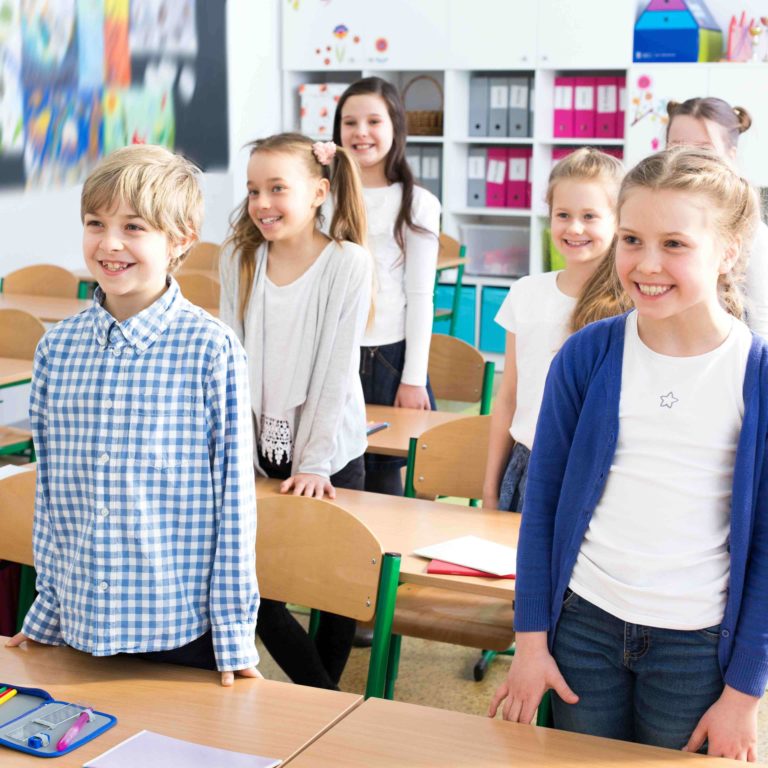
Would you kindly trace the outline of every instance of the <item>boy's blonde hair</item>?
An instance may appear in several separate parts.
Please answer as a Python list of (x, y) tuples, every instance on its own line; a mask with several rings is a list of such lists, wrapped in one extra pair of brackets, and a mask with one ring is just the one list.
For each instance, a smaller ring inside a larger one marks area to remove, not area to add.
[(101, 162), (86, 179), (81, 196), (81, 221), (89, 214), (112, 210), (123, 203), (129, 206), (154, 229), (164, 233), (172, 244), (188, 240), (188, 248), (169, 265), (172, 272), (186, 257), (191, 247), (199, 236), (203, 213), (203, 199), (198, 180), (200, 170), (188, 160), (162, 147), (153, 145), (132, 145), (114, 151)]
[(701, 149), (679, 147), (660, 152), (645, 158), (627, 174), (621, 187), (618, 203), (618, 213), (630, 193), (639, 188), (655, 191), (670, 190), (703, 197), (707, 205), (707, 217), (722, 243), (737, 245), (737, 257), (730, 271), (719, 276), (718, 283), (719, 298), (725, 310), (740, 320), (744, 314), (743, 299), (740, 287), (746, 270), (750, 248), (759, 219), (760, 204), (757, 195), (750, 183), (713, 152)]
[(558, 182), (565, 180), (592, 181), (597, 181), (604, 184), (610, 200), (615, 202), (624, 173), (624, 167), (618, 159), (599, 150), (589, 147), (582, 147), (569, 154), (554, 165), (550, 174), (545, 198), (551, 215), (555, 188)]
[[(329, 232), (330, 237), (336, 241), (346, 240), (365, 247), (367, 220), (361, 182), (356, 163), (341, 146), (336, 145), (334, 158), (330, 165), (322, 165), (313, 153), (313, 140), (299, 133), (282, 133), (249, 143), (251, 157), (258, 152), (265, 152), (291, 154), (302, 159), (308, 172), (312, 177), (329, 179), (335, 205)], [(239, 265), (239, 290), (238, 315), (240, 319), (244, 318), (256, 271), (256, 249), (266, 240), (251, 218), (248, 209), (248, 195), (245, 199), (233, 212), (230, 218), (231, 233), (225, 244), (231, 244)], [(319, 206), (316, 214), (318, 227), (323, 223)]]

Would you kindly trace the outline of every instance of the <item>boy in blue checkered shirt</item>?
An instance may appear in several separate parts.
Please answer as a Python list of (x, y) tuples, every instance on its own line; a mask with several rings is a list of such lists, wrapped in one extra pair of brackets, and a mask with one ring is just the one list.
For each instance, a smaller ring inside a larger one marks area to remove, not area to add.
[(231, 330), (185, 299), (170, 274), (181, 262), (199, 233), (203, 205), (195, 166), (159, 146), (132, 146), (114, 152), (87, 178), (82, 191), (83, 250), (87, 266), (99, 284), (92, 307), (48, 330), (36, 350), (29, 414), (38, 458), (34, 530), (34, 548), (38, 595), (11, 647), (27, 640), (54, 645), (66, 644), (98, 656), (131, 653), (158, 660), (220, 670), (223, 685), (231, 685), (235, 675), (258, 677), (255, 629), (259, 600), (255, 569), (255, 497), (249, 391), (244, 351)]

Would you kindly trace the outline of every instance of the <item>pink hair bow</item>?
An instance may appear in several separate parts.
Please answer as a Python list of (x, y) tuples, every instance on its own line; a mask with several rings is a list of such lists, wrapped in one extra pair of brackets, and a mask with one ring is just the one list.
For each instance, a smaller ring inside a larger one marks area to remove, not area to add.
[(312, 146), (312, 150), (317, 160), (322, 166), (329, 166), (336, 153), (336, 144), (332, 141), (323, 142), (317, 141)]

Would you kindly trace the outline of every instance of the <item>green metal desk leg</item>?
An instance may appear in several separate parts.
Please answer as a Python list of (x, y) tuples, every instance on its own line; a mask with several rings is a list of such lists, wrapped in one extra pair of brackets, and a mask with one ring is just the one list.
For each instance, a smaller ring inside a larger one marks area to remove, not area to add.
[(401, 556), (399, 553), (384, 553), (376, 605), (374, 628), (365, 698), (376, 697), (380, 698), (384, 695), (386, 681), (394, 611), (399, 580)]
[(415, 462), (417, 450), (418, 439), (412, 436), (409, 441), (404, 492), (404, 497), (415, 498), (416, 494), (415, 489), (414, 482)]

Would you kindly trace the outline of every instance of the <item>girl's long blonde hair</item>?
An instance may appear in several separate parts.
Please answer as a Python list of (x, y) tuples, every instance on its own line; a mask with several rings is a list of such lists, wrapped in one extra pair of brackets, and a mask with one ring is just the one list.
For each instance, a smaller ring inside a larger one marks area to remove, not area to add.
[[(249, 143), (251, 157), (258, 152), (267, 152), (293, 154), (302, 158), (309, 173), (312, 177), (329, 179), (330, 187), (335, 203), (329, 234), (334, 241), (346, 240), (365, 247), (367, 220), (361, 182), (356, 164), (342, 147), (337, 146), (331, 165), (323, 166), (313, 152), (313, 140), (299, 133), (281, 133)], [(243, 321), (256, 272), (256, 250), (265, 240), (250, 216), (248, 210), (248, 196), (233, 212), (230, 218), (231, 232), (224, 245), (231, 245), (238, 261), (239, 276), (238, 318)], [(317, 226), (322, 225), (322, 215), (319, 206), (317, 212)]]
[(741, 290), (753, 237), (759, 221), (760, 206), (758, 196), (751, 184), (715, 153), (702, 149), (680, 147), (659, 152), (644, 159), (626, 175), (619, 194), (618, 212), (631, 192), (640, 188), (656, 191), (669, 190), (700, 196), (706, 200), (708, 217), (722, 243), (736, 243), (737, 257), (729, 272), (718, 277), (718, 294), (723, 308), (736, 318), (742, 319), (744, 312), (743, 296)]

